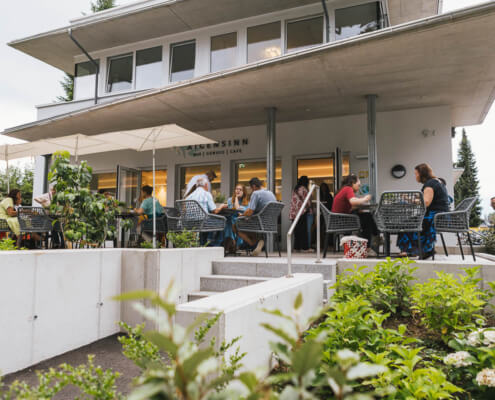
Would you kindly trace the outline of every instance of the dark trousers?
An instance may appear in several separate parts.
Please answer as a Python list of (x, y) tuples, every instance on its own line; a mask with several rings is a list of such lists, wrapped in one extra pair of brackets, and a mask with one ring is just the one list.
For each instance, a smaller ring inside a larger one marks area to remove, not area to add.
[(361, 237), (368, 240), (368, 245), (367, 243), (368, 248), (371, 247), (371, 241), (372, 237), (378, 235), (378, 230), (374, 220), (371, 213), (365, 212), (360, 213), (356, 213), (359, 217), (361, 226), (361, 231), (359, 235)]
[(301, 216), (301, 217), (296, 225), (294, 233), (294, 250), (308, 250), (308, 240), (307, 219), (305, 214)]

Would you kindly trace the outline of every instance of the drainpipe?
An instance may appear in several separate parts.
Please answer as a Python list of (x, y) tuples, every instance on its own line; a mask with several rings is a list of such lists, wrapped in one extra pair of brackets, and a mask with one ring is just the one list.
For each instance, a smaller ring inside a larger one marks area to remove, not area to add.
[(328, 9), (326, 4), (326, 0), (321, 0), (324, 13), (326, 27), (325, 38), (325, 42), (327, 42), (327, 44), (330, 40), (330, 25)]
[(93, 65), (95, 68), (95, 87), (94, 104), (98, 104), (98, 84), (99, 70), (99, 66), (98, 64), (89, 54), (77, 40), (73, 37), (71, 28), (69, 28), (68, 31), (69, 36), (71, 39), (81, 51), (85, 54), (88, 59)]

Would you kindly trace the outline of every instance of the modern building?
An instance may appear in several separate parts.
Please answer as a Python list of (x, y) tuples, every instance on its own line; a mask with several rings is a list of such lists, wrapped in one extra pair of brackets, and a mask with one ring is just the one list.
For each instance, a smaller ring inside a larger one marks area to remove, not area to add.
[[(157, 195), (163, 204), (174, 205), (191, 176), (213, 168), (218, 174), (212, 190), (230, 195), (236, 182), (246, 183), (253, 176), (260, 177), (287, 205), (298, 176), (307, 175), (316, 182), (327, 182), (334, 191), (342, 176), (354, 171), (365, 184), (364, 189), (378, 196), (385, 190), (420, 188), (414, 179), (413, 167), (420, 162), (429, 162), (437, 175), (445, 178), (452, 193), (453, 178), (451, 141), (452, 127), (482, 123), (495, 97), (495, 1), (453, 12), (441, 13), (441, 0), (143, 0), (72, 20), (68, 26), (8, 43), (13, 47), (75, 76), (74, 101), (37, 105), (38, 121), (5, 130), (4, 134), (29, 141), (78, 133), (93, 134), (174, 123), (216, 140), (218, 144), (157, 152), (159, 170)], [(151, 156), (145, 153), (122, 151), (84, 157), (95, 170), (94, 187), (115, 191), (121, 199), (132, 205), (137, 196), (139, 185), (150, 182)], [(46, 190), (46, 175), (49, 156), (36, 161), (35, 191)], [(394, 177), (391, 171), (396, 165), (405, 166), (405, 177)], [(282, 219), (283, 233), (289, 226), (287, 206)]]

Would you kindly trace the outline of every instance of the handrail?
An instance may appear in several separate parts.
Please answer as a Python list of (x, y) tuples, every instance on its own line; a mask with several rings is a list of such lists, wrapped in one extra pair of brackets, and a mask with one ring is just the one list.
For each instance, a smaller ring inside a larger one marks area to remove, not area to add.
[(311, 184), (310, 189), (290, 228), (289, 229), (287, 235), (287, 250), (288, 272), (287, 277), (293, 277), (292, 272), (292, 235), (294, 230), (308, 203), (308, 202), (316, 188), (317, 200), (317, 211), (316, 215), (317, 229), (317, 247), (316, 245), (317, 257), (315, 263), (321, 263), (320, 250), (320, 187), (311, 181), (310, 184)]

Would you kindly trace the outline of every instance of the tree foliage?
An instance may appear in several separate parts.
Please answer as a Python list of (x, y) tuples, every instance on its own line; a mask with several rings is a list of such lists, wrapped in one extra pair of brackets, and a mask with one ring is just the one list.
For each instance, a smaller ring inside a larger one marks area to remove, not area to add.
[[(21, 190), (22, 201), (22, 205), (29, 206), (32, 204), (33, 185), (33, 165), (28, 165), (23, 168), (13, 166), (9, 167), (9, 173), (10, 189), (17, 189)], [(7, 176), (5, 168), (4, 170), (0, 171), (0, 200), (6, 197), (8, 193)]]
[[(59, 101), (70, 101), (74, 100), (74, 75), (66, 73), (63, 79), (60, 83), (64, 92), (64, 96), (58, 96), (57, 99)], [(115, 7), (115, 0), (96, 0), (95, 2), (91, 2), (90, 7), (92, 12), (94, 13)]]
[(462, 138), (458, 154), (458, 159), (456, 166), (464, 170), (454, 187), (455, 205), (459, 204), (464, 199), (470, 197), (476, 197), (477, 199), (470, 216), (470, 226), (477, 227), (481, 224), (481, 208), (479, 196), (479, 181), (477, 175), (478, 171), (474, 154), (471, 148), (471, 144), (467, 137), (465, 129), (462, 130)]

